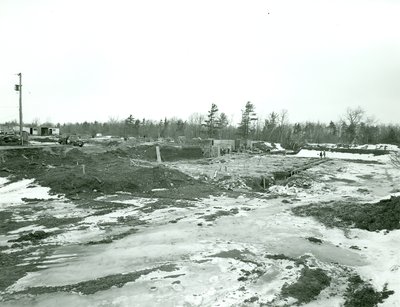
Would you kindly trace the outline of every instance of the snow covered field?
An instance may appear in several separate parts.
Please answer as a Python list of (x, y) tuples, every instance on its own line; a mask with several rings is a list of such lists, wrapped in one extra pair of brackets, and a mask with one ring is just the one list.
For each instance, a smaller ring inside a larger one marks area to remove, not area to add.
[[(166, 200), (151, 198), (138, 198), (126, 193), (105, 196), (96, 200), (105, 203), (114, 209), (100, 213), (60, 197), (50, 196), (47, 189), (36, 185), (28, 180), (12, 183), (0, 178), (0, 213), (21, 208), (13, 212), (13, 219), (32, 222), (22, 228), (0, 235), (0, 246), (12, 246), (10, 240), (33, 230), (49, 231), (55, 234), (41, 240), (41, 247), (24, 258), (22, 265), (33, 265), (36, 269), (19, 279), (0, 294), (0, 305), (5, 306), (251, 306), (280, 306), (295, 305), (296, 299), (282, 295), (282, 288), (297, 281), (304, 266), (323, 269), (332, 279), (330, 285), (305, 306), (343, 306), (347, 278), (350, 273), (358, 273), (363, 280), (369, 281), (379, 292), (386, 288), (395, 291), (379, 306), (400, 306), (400, 230), (374, 232), (358, 229), (329, 228), (312, 218), (296, 216), (291, 212), (292, 208), (313, 203), (322, 203), (345, 200), (364, 203), (377, 201), (400, 192), (400, 171), (389, 164), (386, 156), (328, 153), (329, 161), (304, 171), (301, 178), (309, 183), (307, 188), (301, 185), (273, 186), (265, 193), (245, 194), (234, 197), (225, 195), (193, 200), (175, 200), (167, 206), (153, 207)], [(216, 166), (218, 172), (241, 171), (258, 175), (257, 170), (264, 173), (283, 161), (296, 165), (297, 156), (249, 158), (246, 163), (234, 159), (226, 165), (219, 163), (210, 166), (181, 164), (180, 169), (199, 177), (199, 168), (213, 176)], [(51, 228), (37, 225), (36, 221), (44, 216), (51, 216), (59, 219), (76, 218), (75, 223)], [(297, 157), (315, 158), (316, 151), (301, 150)], [(22, 210), (30, 207), (41, 208), (26, 215)], [(135, 230), (128, 235), (117, 237), (132, 229), (133, 224)], [(22, 251), (28, 249), (28, 245), (18, 247)], [(352, 160), (367, 160), (356, 164)], [(37, 199), (31, 202), (22, 198)], [(101, 242), (111, 237), (117, 239)]]
[[(347, 153), (326, 151), (325, 154), (326, 154), (326, 158), (337, 159), (361, 160), (376, 161), (387, 163), (391, 160), (390, 159), (388, 155), (383, 155), (363, 154)], [(303, 149), (298, 153), (295, 155), (298, 157), (315, 158), (319, 158), (320, 151), (316, 150), (311, 150)]]

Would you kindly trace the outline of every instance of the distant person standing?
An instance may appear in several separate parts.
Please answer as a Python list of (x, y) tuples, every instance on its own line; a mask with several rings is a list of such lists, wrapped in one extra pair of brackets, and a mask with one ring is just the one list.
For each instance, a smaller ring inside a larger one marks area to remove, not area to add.
[(326, 153), (324, 149), (323, 153), (323, 157), (326, 158)]
[(320, 155), (319, 153), (321, 160), (323, 155), (322, 151), (321, 150)]

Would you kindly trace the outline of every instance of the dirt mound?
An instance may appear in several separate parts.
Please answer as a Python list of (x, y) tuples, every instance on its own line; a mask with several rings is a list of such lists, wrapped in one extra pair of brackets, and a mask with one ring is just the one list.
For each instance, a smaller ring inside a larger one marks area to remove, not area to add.
[(38, 178), (39, 183), (43, 185), (51, 188), (52, 192), (59, 194), (65, 194), (68, 196), (72, 195), (89, 196), (93, 193), (114, 193), (118, 191), (133, 192), (148, 192), (154, 189), (166, 188), (170, 189), (190, 184), (194, 179), (178, 171), (159, 166), (153, 167), (128, 167), (125, 165), (115, 165), (111, 168), (103, 169), (99, 169), (95, 167), (87, 167), (84, 174), (79, 166), (71, 168), (67, 168), (60, 172), (58, 169), (52, 169), (47, 172)]
[(70, 159), (83, 159), (87, 157), (87, 155), (80, 150), (76, 148), (73, 148), (65, 152), (65, 158)]
[[(82, 198), (93, 197), (101, 193), (114, 193), (118, 191), (141, 193), (148, 193), (155, 189), (169, 189), (168, 193), (181, 188), (188, 190), (191, 196), (194, 190), (193, 185), (201, 189), (206, 185), (179, 171), (142, 160), (155, 160), (156, 151), (154, 145), (128, 148), (117, 148), (113, 150), (91, 154), (85, 153), (82, 149), (66, 147), (39, 149), (23, 149), (7, 151), (3, 161), (1, 161), (0, 170), (5, 166), (8, 170), (0, 173), (0, 175), (11, 176), (11, 180), (19, 180), (23, 178), (32, 178), (42, 185), (50, 187), (52, 193)], [(171, 159), (185, 157), (197, 157), (193, 152), (198, 153), (199, 148), (195, 149), (175, 148), (166, 150), (166, 159)], [(139, 158), (132, 163), (133, 156)], [(182, 193), (180, 190), (175, 193)]]
[(176, 170), (166, 168), (161, 166), (151, 168), (142, 168), (138, 169), (135, 173), (135, 177), (138, 181), (138, 184), (145, 189), (154, 188), (167, 188), (185, 185), (194, 179)]
[(389, 199), (384, 199), (377, 203), (358, 204), (346, 203), (314, 204), (293, 208), (292, 211), (296, 214), (302, 216), (312, 216), (326, 225), (332, 227), (336, 226), (343, 227), (354, 227), (370, 231), (383, 230), (389, 230), (400, 229), (400, 197), (392, 197)]
[(143, 145), (139, 146), (120, 147), (121, 150), (126, 152), (131, 158), (147, 160), (148, 161), (155, 161), (157, 160), (156, 155), (156, 150), (154, 145)]

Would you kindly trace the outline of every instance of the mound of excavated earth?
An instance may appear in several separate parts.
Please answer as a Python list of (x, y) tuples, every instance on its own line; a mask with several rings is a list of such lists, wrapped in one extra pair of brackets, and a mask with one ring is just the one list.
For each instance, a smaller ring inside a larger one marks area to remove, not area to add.
[[(70, 197), (92, 197), (99, 194), (108, 193), (114, 193), (118, 191), (142, 193), (148, 193), (155, 189), (176, 189), (188, 186), (190, 191), (195, 183), (198, 187), (199, 193), (204, 188), (204, 184), (181, 172), (155, 163), (155, 146), (142, 146), (138, 149), (119, 149), (91, 154), (87, 154), (83, 150), (75, 148), (53, 148), (49, 150), (39, 149), (15, 149), (3, 153), (4, 166), (1, 170), (1, 175), (8, 176), (13, 180), (18, 180), (24, 178), (32, 178), (42, 185), (50, 187), (52, 192), (58, 194), (64, 194)], [(177, 148), (174, 152), (171, 148), (166, 147), (167, 152), (171, 153), (167, 157), (186, 157), (187, 153), (180, 154), (183, 149)], [(148, 150), (154, 157), (153, 162), (148, 162), (136, 159), (139, 157), (146, 157)], [(208, 196), (212, 191), (213, 187), (209, 186)]]

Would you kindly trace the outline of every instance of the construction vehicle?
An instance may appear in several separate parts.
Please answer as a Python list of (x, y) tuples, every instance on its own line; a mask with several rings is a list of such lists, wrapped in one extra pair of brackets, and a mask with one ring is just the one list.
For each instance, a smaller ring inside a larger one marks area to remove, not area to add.
[(70, 145), (82, 147), (84, 144), (84, 142), (79, 136), (75, 135), (68, 135), (66, 136), (62, 136), (58, 141), (59, 144), (64, 145)]

